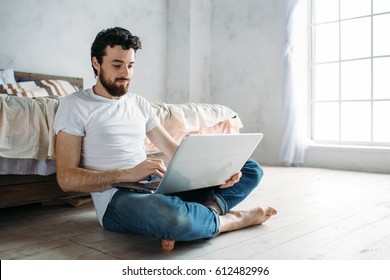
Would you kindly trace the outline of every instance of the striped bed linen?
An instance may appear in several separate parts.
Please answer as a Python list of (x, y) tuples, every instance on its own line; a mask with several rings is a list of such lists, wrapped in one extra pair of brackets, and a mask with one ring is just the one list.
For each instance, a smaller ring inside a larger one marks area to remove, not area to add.
[(32, 98), (37, 97), (44, 97), (65, 96), (75, 92), (79, 91), (78, 87), (73, 85), (69, 82), (64, 80), (38, 80), (34, 81), (29, 81), (21, 82), (13, 84), (0, 85), (0, 96), (13, 96), (28, 97)]

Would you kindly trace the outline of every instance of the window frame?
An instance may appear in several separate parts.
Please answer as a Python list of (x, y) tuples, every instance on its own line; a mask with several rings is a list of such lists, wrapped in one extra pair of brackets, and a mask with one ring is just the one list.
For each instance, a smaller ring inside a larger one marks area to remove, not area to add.
[(307, 86), (308, 92), (306, 96), (308, 97), (307, 103), (307, 135), (309, 141), (305, 153), (304, 166), (318, 168), (325, 168), (380, 173), (390, 174), (390, 146), (381, 146), (353, 145), (334, 143), (323, 143), (310, 141), (312, 133), (312, 120), (311, 122), (312, 110), (311, 98), (312, 90), (312, 71), (311, 66), (313, 53), (312, 52), (312, 18), (312, 2), (315, 0), (303, 0), (305, 3), (308, 15), (307, 22), (307, 42), (308, 54), (306, 64), (308, 68), (306, 75), (308, 77), (307, 82)]
[[(367, 15), (342, 19), (340, 10), (341, 4), (338, 0), (338, 19), (319, 23), (316, 23), (314, 18), (315, 16), (314, 4), (315, 0), (309, 0), (308, 6), (309, 18), (308, 42), (309, 46), (308, 68), (309, 94), (308, 110), (309, 116), (308, 132), (311, 140), (314, 145), (324, 146), (345, 147), (362, 147), (366, 149), (371, 147), (375, 149), (382, 147), (386, 149), (390, 149), (390, 142), (374, 142), (374, 102), (390, 101), (390, 97), (383, 99), (374, 99), (374, 59), (379, 58), (390, 57), (390, 55), (384, 55), (374, 56), (374, 17), (387, 14), (390, 14), (390, 12), (374, 13), (373, 0), (371, 0), (371, 13)], [(370, 18), (370, 56), (350, 59), (342, 59), (341, 54), (341, 39), (342, 37), (341, 26), (343, 22), (361, 18)], [(341, 90), (342, 74), (341, 69), (343, 62), (358, 61), (362, 60), (370, 60), (370, 99), (354, 100), (343, 99), (341, 96)], [(342, 140), (342, 120), (341, 116), (342, 112), (341, 107), (344, 102), (369, 102), (370, 106), (370, 141), (348, 141)], [(338, 141), (322, 140), (315, 140), (315, 105), (320, 103), (331, 102), (338, 105), (339, 109), (338, 116)], [(317, 26), (330, 23), (338, 23), (338, 59), (334, 61), (316, 62), (315, 51), (315, 31)], [(330, 100), (317, 101), (315, 94), (315, 69), (317, 65), (323, 65), (329, 63), (338, 63), (338, 77), (339, 81), (338, 90), (338, 100)]]

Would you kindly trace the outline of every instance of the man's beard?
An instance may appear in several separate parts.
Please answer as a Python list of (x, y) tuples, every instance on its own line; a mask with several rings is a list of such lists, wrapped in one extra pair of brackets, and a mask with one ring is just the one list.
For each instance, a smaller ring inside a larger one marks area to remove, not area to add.
[(125, 85), (122, 85), (118, 86), (114, 83), (117, 81), (126, 78), (117, 78), (112, 82), (108, 80), (105, 79), (104, 75), (104, 71), (101, 71), (99, 74), (99, 80), (102, 85), (111, 96), (116, 97), (120, 97), (126, 94), (127, 93), (130, 81), (129, 79), (125, 79), (129, 82)]

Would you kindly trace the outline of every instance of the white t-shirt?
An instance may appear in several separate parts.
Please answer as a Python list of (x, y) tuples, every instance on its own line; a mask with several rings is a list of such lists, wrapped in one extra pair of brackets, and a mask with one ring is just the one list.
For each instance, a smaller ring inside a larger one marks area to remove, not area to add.
[[(106, 170), (130, 168), (133, 167), (146, 159), (146, 155), (144, 146), (146, 133), (150, 131), (159, 124), (159, 120), (150, 104), (142, 97), (136, 94), (128, 93), (118, 100), (102, 97), (94, 94), (91, 88), (83, 91), (75, 93), (61, 99), (56, 115), (54, 123), (54, 130), (57, 135), (61, 130), (70, 134), (83, 137), (80, 166), (84, 168), (96, 170)], [(104, 213), (116, 189), (112, 188), (102, 192), (95, 192), (91, 194), (93, 199), (97, 215), (101, 226)]]

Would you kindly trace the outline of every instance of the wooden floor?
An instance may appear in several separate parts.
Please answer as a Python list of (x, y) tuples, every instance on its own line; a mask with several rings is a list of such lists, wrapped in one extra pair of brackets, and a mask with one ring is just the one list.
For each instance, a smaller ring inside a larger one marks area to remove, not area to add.
[(161, 252), (160, 241), (152, 238), (114, 233), (103, 230), (98, 224), (92, 204), (74, 207), (68, 205), (46, 206), (34, 205), (12, 208), (0, 209), (0, 259), (60, 259), (64, 260), (73, 259), (168, 259), (263, 259), (267, 260), (316, 259), (390, 259), (390, 175), (327, 170), (323, 169), (272, 167), (265, 167), (265, 176), (258, 189), (243, 203), (236, 208), (243, 209), (259, 205), (264, 206), (272, 206), (278, 210), (278, 215), (262, 225), (235, 232), (223, 234), (213, 239), (190, 242), (178, 242), (174, 251), (169, 253)]

